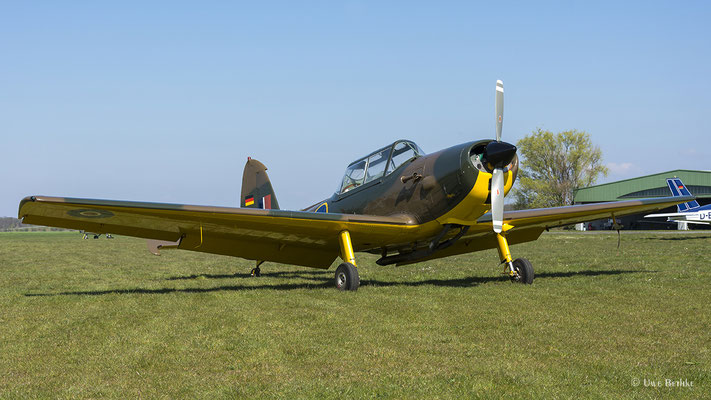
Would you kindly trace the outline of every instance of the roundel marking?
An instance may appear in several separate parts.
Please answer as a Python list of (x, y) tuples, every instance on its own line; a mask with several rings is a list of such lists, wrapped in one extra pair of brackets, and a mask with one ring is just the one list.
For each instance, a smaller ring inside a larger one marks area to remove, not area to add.
[(114, 216), (112, 212), (104, 210), (96, 209), (74, 209), (76, 210), (71, 210), (67, 212), (67, 214), (74, 217), (87, 218), (106, 218)]

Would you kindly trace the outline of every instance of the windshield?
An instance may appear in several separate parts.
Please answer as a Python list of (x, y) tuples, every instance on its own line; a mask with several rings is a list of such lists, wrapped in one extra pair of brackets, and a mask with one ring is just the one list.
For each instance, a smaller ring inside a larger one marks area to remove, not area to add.
[(341, 192), (346, 192), (350, 190), (363, 184), (365, 175), (366, 160), (361, 160), (348, 167), (345, 173), (341, 187)]

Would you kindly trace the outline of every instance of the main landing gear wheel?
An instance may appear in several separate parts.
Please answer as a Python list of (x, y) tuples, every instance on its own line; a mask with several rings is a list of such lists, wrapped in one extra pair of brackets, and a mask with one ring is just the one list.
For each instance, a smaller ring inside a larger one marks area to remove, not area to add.
[(534, 270), (532, 265), (530, 261), (524, 258), (517, 258), (512, 263), (515, 274), (511, 279), (515, 282), (526, 284), (532, 284), (534, 277)]
[(335, 279), (336, 287), (340, 290), (345, 290), (354, 291), (358, 289), (360, 281), (359, 276), (357, 269), (353, 264), (347, 263), (341, 263), (337, 268), (335, 274)]

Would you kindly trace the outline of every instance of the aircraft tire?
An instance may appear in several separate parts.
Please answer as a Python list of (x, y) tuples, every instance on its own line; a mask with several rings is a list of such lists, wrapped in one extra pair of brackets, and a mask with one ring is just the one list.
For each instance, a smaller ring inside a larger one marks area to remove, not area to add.
[(337, 268), (335, 274), (335, 283), (337, 288), (342, 291), (354, 291), (358, 289), (360, 281), (359, 276), (357, 269), (353, 264), (347, 263), (341, 263)]
[(534, 270), (532, 265), (530, 261), (524, 258), (518, 258), (513, 261), (513, 266), (514, 270), (518, 272), (519, 277), (513, 281), (525, 284), (532, 284), (534, 277)]

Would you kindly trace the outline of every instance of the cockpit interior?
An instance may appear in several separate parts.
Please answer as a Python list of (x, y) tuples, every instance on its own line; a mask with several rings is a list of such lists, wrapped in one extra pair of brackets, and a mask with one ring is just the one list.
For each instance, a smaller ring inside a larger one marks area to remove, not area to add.
[(425, 154), (418, 145), (411, 141), (405, 140), (399, 140), (392, 144), (376, 151), (350, 164), (347, 168), (340, 187), (339, 193), (345, 193), (355, 188), (385, 176), (391, 173), (408, 161), (414, 158)]

